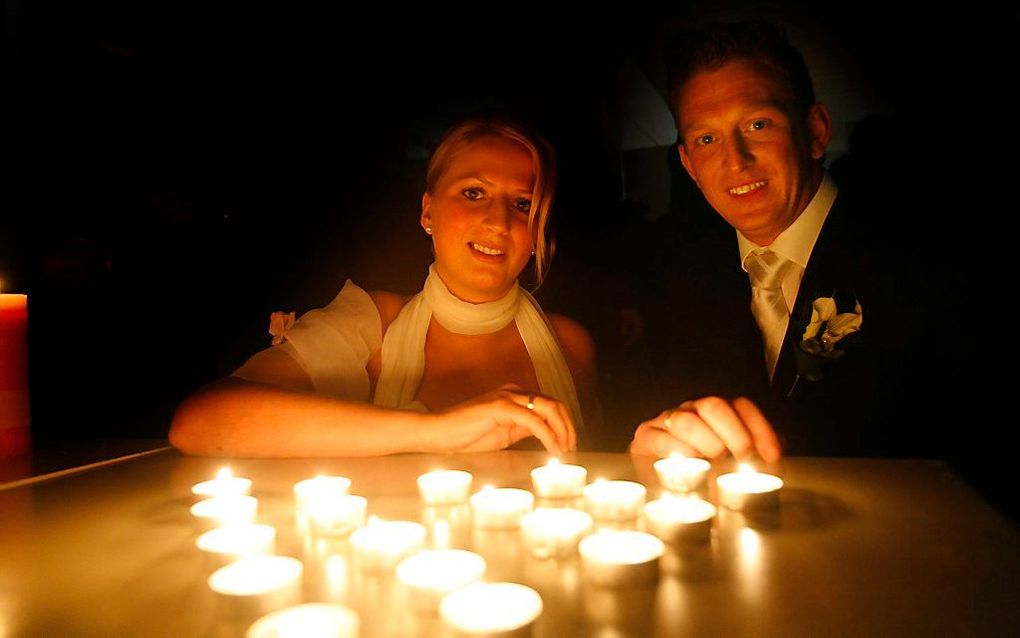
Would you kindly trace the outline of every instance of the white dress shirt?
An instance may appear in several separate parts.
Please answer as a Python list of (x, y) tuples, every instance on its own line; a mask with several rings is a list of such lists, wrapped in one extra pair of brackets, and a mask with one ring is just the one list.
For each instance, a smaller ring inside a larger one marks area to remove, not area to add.
[[(798, 291), (814, 246), (839, 190), (829, 174), (825, 173), (818, 189), (806, 208), (791, 225), (782, 232), (768, 248), (781, 257), (794, 263), (794, 267), (789, 268), (782, 282), (783, 296), (786, 302), (788, 312), (783, 330), (784, 335), (789, 322), (789, 317), (797, 298)], [(746, 270), (745, 263), (750, 253), (763, 247), (749, 240), (736, 231), (742, 269)]]

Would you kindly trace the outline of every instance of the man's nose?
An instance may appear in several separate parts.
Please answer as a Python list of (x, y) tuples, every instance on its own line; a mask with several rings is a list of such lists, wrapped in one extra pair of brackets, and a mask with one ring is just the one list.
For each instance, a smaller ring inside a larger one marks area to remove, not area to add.
[(739, 134), (735, 134), (723, 142), (724, 146), (724, 153), (723, 160), (726, 167), (732, 170), (737, 171), (743, 170), (754, 161), (754, 156), (745, 138)]

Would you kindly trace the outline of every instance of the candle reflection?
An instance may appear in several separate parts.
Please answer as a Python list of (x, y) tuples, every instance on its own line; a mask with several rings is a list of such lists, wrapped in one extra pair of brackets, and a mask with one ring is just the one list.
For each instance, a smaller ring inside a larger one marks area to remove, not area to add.
[(472, 529), (471, 520), (471, 507), (465, 503), (453, 506), (426, 506), (423, 511), (422, 522), (426, 527), (428, 535), (428, 546), (435, 549), (461, 548), (470, 546)]
[(762, 540), (760, 534), (751, 528), (744, 527), (739, 531), (737, 539), (738, 543), (738, 549), (736, 556), (737, 577), (745, 600), (751, 602), (758, 601), (762, 595), (763, 571), (763, 553)]

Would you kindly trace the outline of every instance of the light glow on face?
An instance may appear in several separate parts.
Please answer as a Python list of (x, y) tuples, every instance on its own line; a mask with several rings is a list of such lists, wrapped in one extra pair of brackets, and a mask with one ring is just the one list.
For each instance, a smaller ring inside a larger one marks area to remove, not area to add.
[(534, 238), (528, 227), (530, 203), (535, 182), (535, 169), (531, 153), (521, 143), (496, 135), (484, 135), (473, 140), (454, 152), (450, 162), (430, 193), (423, 196), (422, 225), (431, 229), (437, 273), (449, 290), (459, 299), (472, 303), (481, 303), (500, 299), (510, 291), (530, 259)]

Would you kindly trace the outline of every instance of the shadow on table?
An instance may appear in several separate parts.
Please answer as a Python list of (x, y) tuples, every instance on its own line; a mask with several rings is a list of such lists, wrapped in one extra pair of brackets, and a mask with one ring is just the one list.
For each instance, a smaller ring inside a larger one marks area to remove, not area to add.
[(798, 488), (783, 488), (778, 507), (734, 511), (724, 508), (720, 508), (720, 515), (727, 524), (744, 525), (762, 531), (778, 530), (789, 531), (817, 530), (851, 519), (854, 513), (839, 499), (829, 495)]

